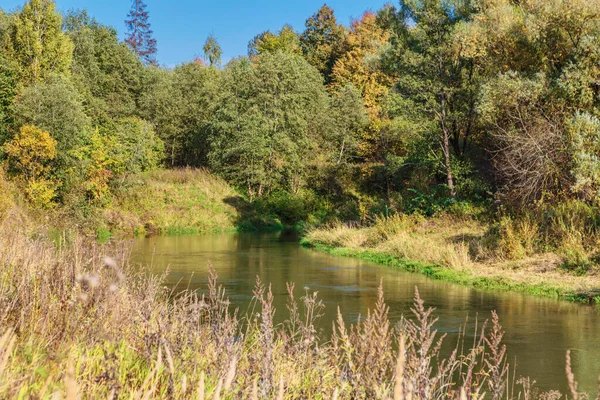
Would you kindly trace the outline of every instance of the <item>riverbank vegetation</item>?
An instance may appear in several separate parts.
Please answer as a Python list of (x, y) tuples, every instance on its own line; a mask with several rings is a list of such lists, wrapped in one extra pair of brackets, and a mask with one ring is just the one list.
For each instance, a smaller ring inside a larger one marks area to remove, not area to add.
[(489, 225), (469, 218), (465, 219), (454, 215), (446, 215), (433, 218), (426, 218), (420, 215), (380, 218), (368, 227), (358, 228), (340, 224), (309, 230), (302, 241), (304, 245), (341, 256), (358, 257), (405, 270), (424, 274), (432, 278), (485, 289), (506, 290), (585, 303), (597, 304), (600, 300), (600, 293), (595, 269), (580, 258), (569, 265), (564, 261), (583, 256), (575, 246), (552, 251), (538, 247), (541, 242), (542, 228), (533, 220), (502, 220), (498, 229), (490, 229)]
[[(253, 301), (248, 310), (233, 310), (214, 272), (209, 278), (206, 290), (174, 295), (160, 285), (161, 280), (128, 263), (129, 250), (124, 244), (100, 245), (80, 237), (66, 237), (58, 241), (48, 241), (41, 226), (29, 225), (13, 218), (0, 223), (0, 327), (0, 396), (4, 398), (196, 398), (231, 399), (235, 398), (320, 399), (371, 398), (390, 399), (559, 398), (558, 392), (540, 393), (532, 379), (519, 377), (506, 359), (506, 349), (502, 343), (503, 331), (495, 313), (492, 321), (480, 324), (473, 332), (466, 332), (454, 343), (446, 343), (457, 350), (447, 355), (441, 356), (439, 344), (445, 338), (435, 330), (435, 314), (416, 293), (412, 314), (396, 324), (390, 322), (382, 290), (374, 308), (359, 324), (349, 325), (340, 317), (330, 332), (317, 331), (315, 323), (324, 307), (315, 293), (298, 291), (290, 283), (288, 307), (285, 322), (275, 325), (271, 290), (264, 283), (256, 282)], [(572, 399), (579, 395), (567, 355), (565, 380), (570, 382)]]

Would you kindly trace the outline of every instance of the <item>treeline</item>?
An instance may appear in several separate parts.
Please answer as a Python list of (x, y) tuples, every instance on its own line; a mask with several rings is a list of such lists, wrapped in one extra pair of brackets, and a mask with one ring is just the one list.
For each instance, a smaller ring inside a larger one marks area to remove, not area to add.
[(308, 210), (323, 210), (322, 218), (359, 220), (390, 211), (434, 213), (445, 208), (471, 204), (495, 204), (520, 213), (542, 203), (555, 204), (573, 199), (595, 205), (600, 187), (600, 41), (600, 2), (596, 0), (409, 0), (366, 14), (346, 27), (337, 22), (333, 10), (325, 5), (307, 20), (301, 33), (286, 25), (276, 32), (265, 31), (249, 41), (248, 54), (221, 66), (221, 50), (215, 36), (208, 37), (203, 57), (170, 69), (158, 67), (152, 56), (157, 43), (147, 35), (145, 45), (119, 42), (116, 31), (78, 10), (61, 17), (51, 0), (29, 0), (20, 11), (10, 14), (0, 13), (0, 144), (8, 173), (20, 184), (30, 201), (40, 208), (68, 204), (105, 205), (128, 176), (159, 167), (206, 166), (246, 193), (250, 201), (274, 198), (288, 206), (287, 212), (304, 219)]

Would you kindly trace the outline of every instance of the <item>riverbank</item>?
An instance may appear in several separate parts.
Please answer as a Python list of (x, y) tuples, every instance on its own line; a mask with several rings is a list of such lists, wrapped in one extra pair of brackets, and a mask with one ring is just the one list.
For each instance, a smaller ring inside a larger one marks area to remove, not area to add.
[(552, 252), (540, 253), (515, 259), (504, 257), (497, 251), (490, 250), (489, 226), (474, 220), (448, 217), (428, 219), (412, 216), (397, 216), (386, 219), (381, 219), (371, 226), (362, 228), (340, 225), (312, 230), (302, 240), (302, 245), (339, 256), (356, 257), (394, 268), (426, 275), (430, 278), (482, 289), (510, 291), (588, 304), (600, 304), (600, 279), (595, 268), (581, 275), (564, 268), (564, 259)]
[(349, 326), (340, 318), (334, 326), (333, 340), (319, 335), (314, 323), (323, 306), (314, 292), (296, 300), (290, 288), (289, 313), (283, 325), (273, 325), (273, 297), (266, 283), (256, 282), (253, 307), (248, 314), (234, 312), (214, 273), (210, 275), (205, 297), (193, 292), (185, 292), (173, 297), (162, 286), (162, 279), (129, 264), (127, 244), (120, 242), (105, 246), (76, 237), (65, 247), (8, 219), (0, 220), (0, 318), (2, 329), (0, 333), (0, 397), (5, 398), (165, 398), (250, 398), (322, 399), (337, 398), (406, 398), (429, 392), (428, 398), (465, 398), (467, 392), (498, 398), (515, 398), (532, 389), (527, 381), (505, 392), (511, 372), (501, 342), (503, 332), (496, 315), (471, 348), (459, 340), (456, 353), (444, 357), (433, 343), (441, 339), (436, 330), (434, 317), (416, 292), (413, 318), (404, 320), (399, 331), (392, 329), (382, 290), (368, 317), (355, 326)]

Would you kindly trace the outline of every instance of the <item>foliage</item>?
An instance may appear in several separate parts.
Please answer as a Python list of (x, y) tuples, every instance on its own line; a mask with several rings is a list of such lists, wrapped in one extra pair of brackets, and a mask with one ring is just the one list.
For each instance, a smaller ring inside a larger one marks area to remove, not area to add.
[(53, 201), (56, 195), (57, 184), (51, 177), (52, 161), (57, 157), (57, 143), (48, 132), (31, 125), (24, 125), (12, 140), (4, 144), (3, 150), (7, 157), (9, 171), (18, 177), (24, 187), (25, 192), (28, 198), (36, 208), (46, 208), (54, 205)]
[(73, 46), (71, 42), (61, 29), (62, 17), (55, 9), (55, 3), (51, 0), (30, 0), (24, 6), (21, 12), (13, 16), (7, 32), (6, 51), (10, 58), (14, 63), (21, 84), (26, 85), (42, 82), (52, 74), (69, 74), (72, 57)]
[(600, 120), (595, 116), (585, 113), (577, 113), (569, 122), (568, 127), (569, 137), (573, 153), (573, 162), (572, 173), (575, 180), (572, 189), (574, 191), (584, 198), (591, 200), (600, 197)]
[(331, 119), (331, 130), (326, 139), (327, 146), (331, 149), (332, 161), (338, 164), (344, 163), (349, 161), (353, 158), (357, 157), (357, 152), (361, 137), (362, 130), (368, 126), (368, 119), (360, 92), (353, 86), (349, 84), (341, 88), (332, 96), (329, 116)]
[(311, 138), (315, 136), (319, 127), (316, 118), (326, 108), (327, 98), (319, 73), (302, 58), (281, 51), (260, 54), (254, 63), (243, 60), (235, 60), (227, 66), (223, 74), (213, 130), (209, 159), (212, 167), (236, 185), (247, 191), (251, 199), (262, 196), (277, 188), (296, 192), (303, 186), (307, 160), (311, 146)]
[(211, 34), (207, 38), (203, 47), (204, 55), (205, 55), (205, 59), (209, 61), (209, 66), (219, 66), (221, 62), (222, 51), (220, 45), (219, 45), (215, 36)]
[(141, 115), (147, 120), (153, 124), (158, 135), (165, 142), (166, 159), (171, 166), (202, 165), (207, 163), (209, 124), (213, 117), (221, 72), (214, 68), (207, 68), (195, 61), (178, 66), (172, 72), (156, 68), (152, 68), (146, 71), (144, 83), (145, 90), (139, 101)]
[(119, 43), (116, 30), (102, 25), (92, 19), (85, 13), (70, 12), (67, 16), (65, 24), (69, 35), (74, 45), (72, 71), (72, 81), (85, 100), (87, 114), (96, 125), (110, 125), (112, 121), (136, 115), (138, 98), (142, 88), (143, 66), (135, 53), (124, 43)]
[(118, 176), (126, 175), (137, 174), (155, 169), (161, 165), (164, 155), (164, 144), (156, 135), (152, 126), (147, 122), (138, 118), (130, 118), (119, 121), (116, 127), (115, 131), (109, 134), (115, 140), (111, 150), (111, 155), (115, 160), (113, 170)]
[(319, 70), (323, 76), (326, 84), (331, 83), (333, 68), (336, 61), (342, 48), (345, 34), (345, 28), (338, 24), (334, 14), (334, 10), (324, 4), (316, 13), (306, 20), (304, 32), (300, 36), (300, 43), (302, 50), (304, 56), (309, 63)]
[(75, 154), (76, 149), (86, 143), (89, 133), (89, 123), (79, 94), (67, 76), (53, 75), (45, 82), (30, 86), (22, 91), (15, 99), (13, 107), (13, 116), (16, 126), (33, 125), (48, 132), (57, 141), (57, 153), (54, 172), (55, 177), (61, 182), (61, 191), (69, 191), (82, 175)]
[(275, 34), (269, 31), (266, 31), (256, 36), (248, 45), (248, 56), (256, 56), (262, 53), (269, 52), (276, 52), (280, 51), (285, 53), (294, 54), (301, 54), (299, 37), (290, 25), (285, 25)]

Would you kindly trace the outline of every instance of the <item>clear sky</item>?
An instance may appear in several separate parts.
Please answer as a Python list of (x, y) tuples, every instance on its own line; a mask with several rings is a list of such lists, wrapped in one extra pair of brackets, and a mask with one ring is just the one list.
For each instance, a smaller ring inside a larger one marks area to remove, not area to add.
[[(158, 59), (160, 64), (170, 67), (202, 55), (202, 46), (207, 36), (212, 33), (216, 36), (223, 50), (223, 61), (225, 62), (234, 57), (246, 54), (248, 42), (257, 34), (268, 29), (274, 31), (289, 23), (298, 31), (303, 30), (305, 20), (322, 6), (325, 0), (299, 0), (295, 1), (283, 0), (178, 0), (145, 0), (150, 14), (150, 22), (158, 43)], [(72, 9), (85, 9), (101, 23), (115, 27), (122, 39), (125, 31), (124, 21), (131, 5), (131, 0), (56, 0), (57, 8), (61, 11)], [(339, 22), (348, 25), (351, 19), (360, 17), (364, 11), (380, 9), (389, 0), (330, 0), (326, 3), (334, 9)], [(23, 6), (25, 0), (0, 0), (0, 7), (7, 11)]]

